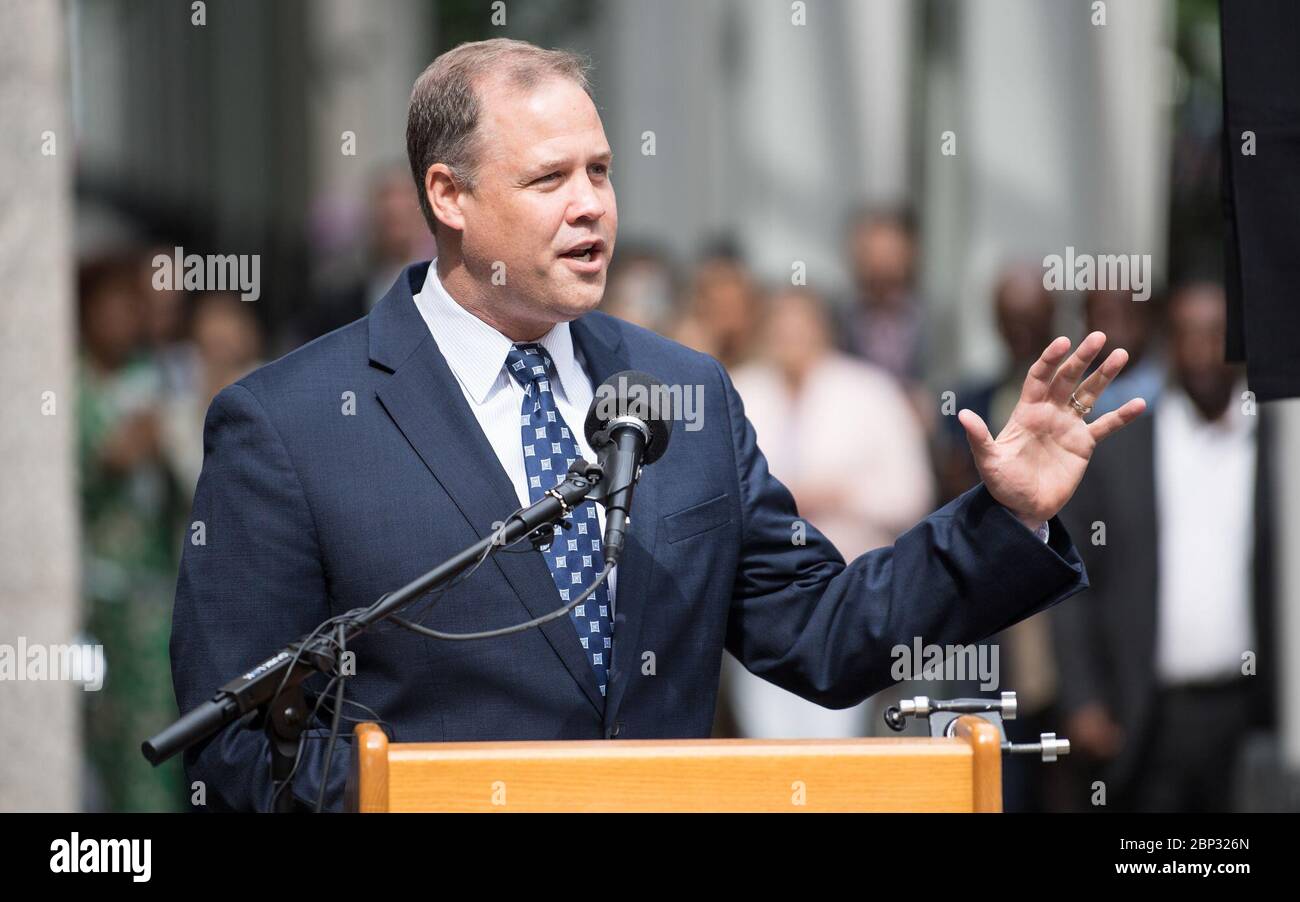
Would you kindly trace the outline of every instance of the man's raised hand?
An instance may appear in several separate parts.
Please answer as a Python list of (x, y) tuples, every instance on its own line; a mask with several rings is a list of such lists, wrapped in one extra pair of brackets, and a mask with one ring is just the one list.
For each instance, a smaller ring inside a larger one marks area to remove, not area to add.
[(982, 418), (967, 408), (959, 411), (958, 418), (966, 432), (978, 472), (992, 496), (1031, 528), (1052, 518), (1072, 496), (1082, 478), (1097, 443), (1135, 419), (1146, 407), (1145, 399), (1135, 398), (1089, 424), (1083, 416), (1128, 361), (1128, 351), (1118, 348), (1080, 385), (1079, 380), (1107, 341), (1104, 332), (1089, 333), (1067, 361), (1071, 341), (1062, 335), (1050, 343), (1028, 372), (1020, 398), (1006, 425), (995, 440)]

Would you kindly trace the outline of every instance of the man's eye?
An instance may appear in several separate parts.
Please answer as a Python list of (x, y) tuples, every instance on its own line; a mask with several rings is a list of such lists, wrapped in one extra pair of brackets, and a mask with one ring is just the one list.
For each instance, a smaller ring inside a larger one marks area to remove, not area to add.
[(552, 172), (535, 180), (538, 182), (547, 182), (552, 180), (557, 179), (562, 175), (558, 172)]
[(598, 173), (604, 175), (609, 175), (610, 167), (605, 164), (595, 164), (593, 167)]

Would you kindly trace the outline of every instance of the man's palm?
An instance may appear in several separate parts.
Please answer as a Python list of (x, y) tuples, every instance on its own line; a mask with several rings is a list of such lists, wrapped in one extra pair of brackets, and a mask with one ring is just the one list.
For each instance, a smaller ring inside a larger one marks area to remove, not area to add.
[(1028, 525), (1049, 520), (1064, 506), (1079, 485), (1097, 443), (1136, 418), (1146, 408), (1144, 399), (1136, 398), (1089, 424), (1070, 402), (1071, 391), (1080, 404), (1089, 408), (1129, 360), (1125, 349), (1116, 349), (1081, 386), (1078, 381), (1106, 342), (1104, 333), (1094, 331), (1083, 340), (1074, 354), (1062, 364), (1071, 347), (1068, 338), (1059, 337), (1050, 344), (1028, 372), (1020, 398), (1005, 427), (995, 440), (982, 419), (970, 409), (962, 409), (957, 416), (965, 429), (980, 476), (993, 497)]

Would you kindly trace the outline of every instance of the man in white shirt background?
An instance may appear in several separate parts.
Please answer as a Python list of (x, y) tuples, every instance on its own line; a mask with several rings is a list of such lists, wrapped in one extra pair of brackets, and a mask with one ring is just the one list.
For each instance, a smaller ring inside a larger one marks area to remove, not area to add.
[(1174, 289), (1168, 301), (1169, 388), (1151, 415), (1140, 418), (1094, 465), (1061, 517), (1079, 543), (1092, 583), (1081, 603), (1052, 611), (1060, 689), (1067, 718), (1063, 728), (1078, 753), (1070, 763), (1083, 783), (1076, 788), (1076, 807), (1093, 808), (1103, 783), (1107, 807), (1154, 811), (1222, 811), (1234, 805), (1234, 769), (1248, 730), (1270, 726), (1279, 661), (1272, 647), (1271, 431), (1267, 415), (1252, 401), (1241, 367), (1224, 363), (1225, 305), (1221, 286), (1203, 281)]

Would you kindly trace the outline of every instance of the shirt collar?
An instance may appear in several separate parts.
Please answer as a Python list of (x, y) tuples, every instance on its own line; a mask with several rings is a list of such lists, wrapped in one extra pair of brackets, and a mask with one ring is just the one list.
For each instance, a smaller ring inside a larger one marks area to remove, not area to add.
[[(507, 355), (514, 342), (467, 310), (452, 298), (437, 275), (437, 258), (430, 263), (423, 287), (413, 300), (452, 371), (476, 404), (483, 404), (501, 376), (511, 378), (504, 371)], [(547, 350), (555, 367), (552, 388), (564, 396), (566, 384), (571, 388), (580, 384), (577, 380), (581, 375), (568, 322), (557, 324), (537, 342)]]

